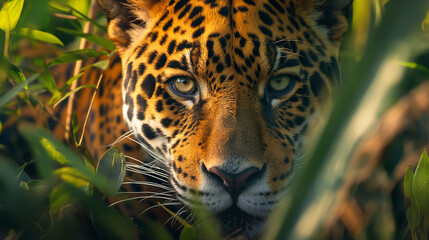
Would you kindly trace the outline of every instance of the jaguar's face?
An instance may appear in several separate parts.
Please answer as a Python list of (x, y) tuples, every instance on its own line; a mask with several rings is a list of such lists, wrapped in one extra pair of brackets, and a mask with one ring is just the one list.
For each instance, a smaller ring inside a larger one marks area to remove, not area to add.
[[(136, 137), (163, 158), (169, 168), (171, 184), (174, 188), (178, 199), (189, 206), (198, 195), (202, 202), (219, 219), (224, 235), (239, 229), (250, 237), (262, 231), (267, 216), (286, 192), (300, 158), (302, 141), (314, 115), (319, 111), (321, 98), (338, 84), (338, 68), (336, 58), (338, 50), (338, 35), (344, 32), (341, 12), (346, 5), (341, 0), (331, 4), (333, 9), (326, 12), (312, 1), (187, 1), (183, 0), (152, 3), (131, 0), (127, 10), (139, 21), (126, 25), (128, 29), (122, 32), (124, 17), (111, 20), (109, 33), (119, 46), (123, 67), (123, 110), (125, 121)], [(332, 24), (323, 25), (322, 19), (328, 14), (337, 16)]]

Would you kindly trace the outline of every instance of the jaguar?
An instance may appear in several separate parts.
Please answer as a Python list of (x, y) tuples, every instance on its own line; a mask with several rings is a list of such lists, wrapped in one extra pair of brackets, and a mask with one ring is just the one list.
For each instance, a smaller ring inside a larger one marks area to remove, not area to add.
[[(128, 179), (135, 179), (129, 184), (124, 183), (125, 189), (136, 194), (146, 191), (142, 183), (158, 189), (158, 197), (172, 198), (170, 205), (181, 204), (192, 208), (198, 199), (216, 218), (224, 236), (238, 230), (246, 237), (252, 238), (262, 233), (266, 227), (268, 216), (287, 192), (303, 154), (303, 146), (308, 130), (317, 121), (324, 103), (340, 84), (338, 54), (343, 36), (348, 28), (348, 15), (352, 0), (160, 0), (97, 0), (108, 19), (108, 36), (115, 43), (117, 55), (104, 75), (89, 123), (86, 141), (93, 147), (97, 159), (104, 150), (99, 147), (117, 141), (130, 160)], [(134, 139), (125, 143), (117, 140), (121, 136)], [(154, 201), (148, 203), (154, 207), (158, 204)], [(139, 211), (128, 215), (139, 215)]]

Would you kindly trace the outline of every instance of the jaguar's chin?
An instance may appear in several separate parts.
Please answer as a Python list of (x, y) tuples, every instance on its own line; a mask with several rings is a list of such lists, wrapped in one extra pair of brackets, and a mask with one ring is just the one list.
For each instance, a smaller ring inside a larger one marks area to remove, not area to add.
[(267, 216), (264, 217), (252, 215), (245, 212), (239, 208), (235, 206), (231, 206), (231, 207), (215, 215), (217, 219), (220, 226), (220, 230), (222, 231), (222, 235), (226, 237), (239, 236), (243, 236), (247, 239), (252, 239), (257, 237), (261, 233), (264, 228)]

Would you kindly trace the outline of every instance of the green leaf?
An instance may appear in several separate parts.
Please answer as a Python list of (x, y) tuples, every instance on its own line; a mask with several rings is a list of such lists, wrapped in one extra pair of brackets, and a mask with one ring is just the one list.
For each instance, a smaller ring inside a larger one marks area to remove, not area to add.
[(14, 29), (16, 25), (19, 20), (22, 10), (24, 2), (24, 0), (9, 0), (4, 4), (0, 12), (0, 20), (1, 18), (0, 24), (0, 28), (4, 31), (10, 31)]
[(25, 37), (39, 41), (48, 43), (57, 44), (63, 46), (64, 46), (61, 40), (59, 39), (55, 36), (53, 34), (37, 30), (30, 29), (26, 28), (21, 28), (19, 32), (19, 34)]
[(28, 88), (28, 84), (24, 75), (21, 69), (7, 60), (7, 59), (2, 56), (0, 56), (0, 65), (1, 69), (6, 69), (7, 74), (18, 84), (25, 83), (25, 84), (24, 88), (27, 89)]
[[(105, 33), (107, 33), (106, 27), (105, 27), (101, 25), (97, 22), (91, 19), (86, 15), (88, 14), (83, 13), (75, 8), (75, 7), (68, 5), (70, 4), (65, 4), (61, 2), (57, 1), (55, 2), (50, 2), (49, 5), (55, 9), (56, 9), (63, 12), (71, 13), (75, 16), (79, 17), (79, 18), (90, 22), (95, 26)], [(70, 3), (76, 3), (76, 1), (72, 2)]]
[(196, 230), (192, 227), (188, 226), (185, 226), (180, 235), (180, 240), (198, 240)]
[(113, 194), (117, 192), (122, 184), (126, 171), (126, 164), (125, 157), (120, 151), (117, 147), (113, 147), (106, 151), (103, 155), (99, 161), (96, 172), (106, 177), (111, 182), (112, 188), (114, 191), (109, 194)]
[(63, 165), (71, 162), (68, 161), (70, 160), (67, 160), (64, 154), (58, 150), (58, 149), (54, 142), (53, 142), (46, 138), (41, 138), (40, 140), (40, 144), (46, 151), (46, 152), (50, 159), (52, 159)]
[(429, 210), (429, 159), (426, 149), (422, 154), (419, 162), (417, 166), (413, 181), (413, 192), (417, 205), (420, 210), (420, 211), (425, 210)]
[(75, 168), (69, 167), (63, 167), (54, 171), (54, 174), (58, 176), (65, 182), (77, 188), (79, 188), (90, 185), (89, 184), (88, 180), (89, 181), (88, 177), (84, 175)]
[(405, 173), (404, 182), (404, 193), (405, 197), (411, 200), (415, 199), (414, 198), (412, 190), (413, 182), (414, 175), (412, 170), (411, 167), (408, 166)]
[(27, 86), (27, 83), (31, 83), (32, 82), (40, 76), (40, 74), (34, 74), (27, 79), (27, 82), (20, 83), (19, 85), (15, 86), (11, 89), (9, 90), (5, 93), (0, 96), (0, 108), (7, 104), (12, 99)]
[(115, 190), (111, 185), (110, 181), (104, 177), (94, 173), (90, 168), (86, 166), (83, 160), (75, 155), (75, 153), (61, 143), (50, 134), (40, 129), (28, 126), (20, 129), (20, 132), (29, 143), (33, 153), (38, 171), (43, 178), (47, 179), (51, 178), (53, 170), (52, 159), (65, 164), (74, 168), (87, 179), (92, 183), (94, 183), (97, 188), (106, 193), (115, 192)]
[(419, 211), (420, 217), (423, 217), (423, 224), (422, 235), (423, 239), (426, 239), (426, 233), (429, 228), (429, 157), (425, 149), (422, 154), (419, 162), (417, 166), (413, 181), (413, 192), (415, 200), (417, 206)]
[(185, 227), (193, 227), (181, 217), (170, 210), (166, 207), (162, 205), (162, 204), (158, 202), (158, 206), (159, 205), (165, 210), (178, 221)]
[(398, 61), (397, 63), (400, 65), (408, 68), (422, 71), (428, 74), (429, 74), (429, 68), (426, 67), (420, 64), (414, 62)]
[(84, 38), (90, 42), (94, 43), (104, 48), (109, 51), (113, 51), (115, 48), (115, 46), (110, 40), (103, 37), (91, 34), (89, 34), (74, 30), (63, 28), (57, 28), (58, 30), (75, 36), (79, 36), (83, 38)]
[(93, 57), (98, 57), (109, 54), (105, 51), (99, 51), (92, 49), (80, 49), (82, 50), (77, 50), (66, 52), (59, 56), (53, 59), (49, 62), (48, 67), (51, 67), (56, 65), (68, 63), (73, 62), (80, 60), (82, 60)]
[(55, 107), (70, 96), (72, 94), (82, 89), (88, 88), (92, 88), (95, 89), (96, 87), (96, 86), (92, 84), (87, 84), (89, 85), (82, 85), (76, 88), (71, 91), (68, 92), (55, 103), (54, 106)]
[(407, 167), (404, 179), (404, 195), (407, 201), (406, 202), (406, 215), (410, 229), (411, 229), (412, 232), (419, 224), (420, 220), (419, 213), (417, 208), (412, 190), (413, 183), (413, 179), (414, 177), (412, 169), (409, 167)]
[(101, 60), (93, 64), (86, 66), (80, 70), (82, 71), (88, 69), (92, 67), (95, 67), (101, 70), (105, 70), (108, 66), (110, 62), (110, 60), (108, 59), (104, 60)]
[(110, 60), (109, 59), (105, 60), (102, 60), (95, 63), (90, 66), (93, 66), (101, 70), (105, 70), (108, 66), (110, 62)]
[(54, 97), (58, 98), (58, 95), (61, 96), (61, 94), (59, 91), (55, 80), (49, 71), (45, 71), (40, 77), (39, 79), (42, 84), (48, 89), (50, 93), (52, 93)]
[(51, 191), (49, 198), (49, 205), (50, 209), (54, 214), (56, 213), (69, 202), (70, 198), (72, 197), (68, 190), (64, 184), (57, 186)]
[(72, 83), (81, 77), (84, 73), (82, 72), (72, 77), (68, 80), (67, 79), (66, 85), (65, 83), (63, 87), (61, 87), (60, 91), (62, 92), (66, 90)]
[(7, 72), (10, 77), (15, 80), (16, 83), (21, 84), (19, 83), (23, 83), (25, 84), (24, 88), (27, 89), (28, 89), (28, 84), (24, 75), (20, 68), (10, 63), (9, 67)]

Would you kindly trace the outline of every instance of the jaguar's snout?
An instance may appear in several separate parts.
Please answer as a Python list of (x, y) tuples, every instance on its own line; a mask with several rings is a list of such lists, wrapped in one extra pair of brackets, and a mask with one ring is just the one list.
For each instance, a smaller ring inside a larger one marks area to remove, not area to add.
[(256, 182), (261, 179), (264, 174), (266, 170), (266, 164), (264, 164), (262, 168), (254, 167), (256, 166), (249, 167), (237, 173), (233, 173), (226, 170), (219, 166), (212, 167), (207, 169), (203, 162), (202, 167), (203, 171), (217, 181), (231, 196), (235, 203), (240, 193), (241, 193)]

